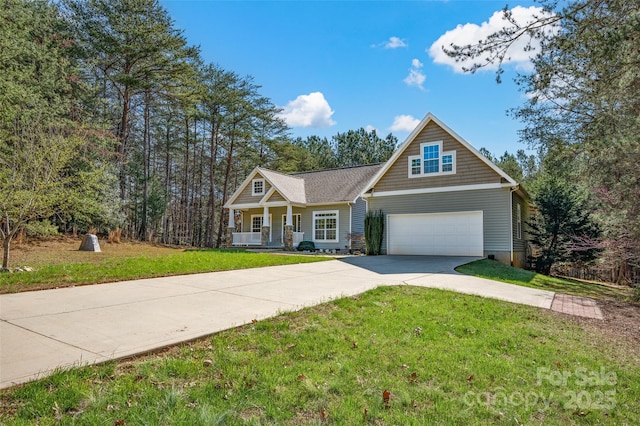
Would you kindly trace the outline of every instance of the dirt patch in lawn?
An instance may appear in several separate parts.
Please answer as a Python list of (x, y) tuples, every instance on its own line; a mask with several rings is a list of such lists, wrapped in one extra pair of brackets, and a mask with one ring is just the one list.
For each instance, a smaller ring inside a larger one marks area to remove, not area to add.
[(601, 299), (596, 301), (604, 316), (603, 320), (585, 318), (566, 315), (581, 326), (587, 332), (596, 339), (600, 340), (602, 345), (606, 345), (619, 356), (623, 357), (629, 362), (640, 365), (640, 305), (632, 303), (616, 301), (604, 300)]
[(14, 268), (24, 266), (37, 267), (41, 265), (46, 265), (66, 263), (81, 263), (98, 261), (107, 257), (112, 258), (119, 258), (146, 255), (160, 255), (174, 253), (182, 249), (159, 245), (137, 242), (108, 243), (106, 239), (99, 240), (102, 252), (83, 252), (78, 250), (83, 237), (74, 238), (70, 237), (59, 237), (45, 240), (35, 240), (19, 244), (12, 244), (10, 254), (10, 267)]

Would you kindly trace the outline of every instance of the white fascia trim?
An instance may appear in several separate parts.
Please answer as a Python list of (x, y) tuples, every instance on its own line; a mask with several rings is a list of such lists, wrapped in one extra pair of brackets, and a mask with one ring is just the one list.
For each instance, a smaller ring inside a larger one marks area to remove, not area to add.
[(233, 203), (244, 190), (247, 186), (255, 177), (258, 173), (260, 167), (255, 167), (249, 175), (245, 179), (231, 197), (225, 204), (223, 207), (226, 208), (231, 208)]
[[(267, 207), (285, 207), (289, 204), (284, 201), (278, 201), (276, 202), (267, 203), (257, 204), (259, 203), (226, 205), (225, 204), (225, 208), (230, 208), (238, 210), (261, 209), (266, 206)], [(294, 207), (303, 208), (308, 207), (305, 205), (291, 204), (293, 208)]]
[(252, 204), (225, 204), (224, 208), (229, 208), (239, 210), (245, 210), (255, 208), (262, 208), (263, 206), (259, 204), (255, 203), (250, 203)]
[(428, 113), (414, 129), (405, 140), (398, 148), (391, 157), (369, 182), (364, 188), (363, 192), (375, 186), (382, 177), (398, 159), (406, 149), (433, 118), (433, 114)]
[[(271, 187), (265, 194), (261, 199), (259, 202), (260, 205), (265, 205), (266, 201), (277, 191), (275, 189), (272, 185)], [(253, 181), (257, 180), (255, 179), (251, 181), (253, 186)], [(264, 179), (262, 179), (264, 186)]]
[(304, 207), (312, 207), (325, 206), (329, 209), (332, 205), (333, 206), (350, 205), (352, 203), (349, 201), (344, 201), (340, 202), (322, 203), (310, 203), (305, 205)]
[(273, 201), (275, 202), (271, 202), (261, 203), (260, 206), (263, 207), (285, 207), (289, 204), (285, 201)]
[(399, 147), (396, 151), (376, 175), (372, 178), (362, 192), (372, 189), (387, 172), (390, 168), (398, 159), (406, 149), (427, 125), (432, 120), (470, 151), (493, 170), (506, 180), (508, 181), (511, 186), (518, 184), (515, 181), (496, 165), (485, 157), (475, 148), (468, 142), (430, 112), (429, 112)]
[(409, 195), (433, 193), (453, 192), (464, 191), (479, 190), (494, 189), (511, 188), (510, 184), (493, 183), (489, 184), (484, 184), (444, 187), (424, 188), (390, 191), (383, 191), (365, 194), (363, 196), (368, 198), (373, 197), (395, 196), (400, 195)]

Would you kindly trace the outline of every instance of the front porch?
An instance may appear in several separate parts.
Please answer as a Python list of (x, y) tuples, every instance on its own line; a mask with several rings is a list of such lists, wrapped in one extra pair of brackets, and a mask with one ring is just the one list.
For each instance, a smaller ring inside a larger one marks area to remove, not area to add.
[[(284, 241), (280, 240), (272, 241), (267, 241), (265, 246), (262, 240), (262, 232), (232, 232), (232, 246), (237, 247), (250, 246), (285, 247)], [(304, 232), (292, 232), (292, 247), (296, 248), (300, 242), (304, 240)]]

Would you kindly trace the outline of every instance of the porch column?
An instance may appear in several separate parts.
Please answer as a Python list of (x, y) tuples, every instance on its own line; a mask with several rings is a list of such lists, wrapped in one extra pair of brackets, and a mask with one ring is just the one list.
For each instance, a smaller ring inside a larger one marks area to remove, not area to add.
[(269, 212), (269, 208), (268, 206), (264, 206), (263, 211), (263, 222), (261, 240), (261, 245), (266, 247), (269, 241), (270, 229)]
[(235, 213), (234, 209), (230, 208), (228, 213), (229, 217), (228, 222), (226, 240), (226, 245), (227, 249), (232, 247), (233, 237), (233, 233), (235, 229)]
[(284, 228), (284, 240), (283, 242), (285, 250), (289, 251), (293, 250), (293, 235), (292, 212), (292, 206), (287, 204), (286, 220)]

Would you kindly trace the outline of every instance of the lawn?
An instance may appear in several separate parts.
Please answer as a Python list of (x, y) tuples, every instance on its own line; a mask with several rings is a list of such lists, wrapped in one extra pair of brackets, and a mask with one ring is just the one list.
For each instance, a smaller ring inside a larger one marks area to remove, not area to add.
[(550, 311), (433, 289), (404, 286), (379, 288), (363, 294), (229, 330), (201, 340), (135, 359), (70, 370), (0, 393), (0, 424), (85, 424), (90, 425), (163, 424), (207, 425), (216, 424), (399, 424), (595, 424), (640, 425), (637, 403), (640, 398), (640, 351), (637, 346), (611, 344), (610, 337)]
[(14, 266), (30, 266), (35, 270), (28, 272), (0, 273), (0, 294), (69, 286), (112, 282), (125, 280), (259, 267), (327, 260), (326, 257), (302, 255), (288, 255), (268, 253), (255, 253), (242, 250), (189, 250), (139, 243), (109, 244), (101, 241), (102, 252), (83, 252), (77, 251), (81, 240), (61, 239), (40, 242), (28, 245), (18, 246), (11, 252)]
[(632, 296), (632, 289), (625, 287), (615, 286), (547, 276), (530, 271), (513, 267), (494, 260), (482, 259), (459, 267), (455, 270), (461, 273), (513, 284), (561, 293), (606, 300), (619, 301), (628, 301)]

